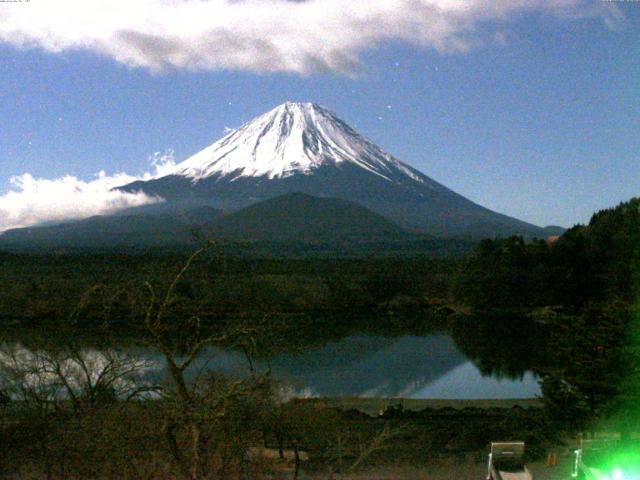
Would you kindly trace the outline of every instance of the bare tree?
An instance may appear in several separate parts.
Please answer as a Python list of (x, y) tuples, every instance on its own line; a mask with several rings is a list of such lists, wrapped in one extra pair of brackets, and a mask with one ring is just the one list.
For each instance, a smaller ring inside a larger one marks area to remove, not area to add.
[(9, 397), (23, 402), (39, 404), (42, 409), (52, 408), (57, 409), (70, 404), (77, 411), (90, 408), (106, 400), (128, 401), (158, 390), (158, 386), (142, 381), (142, 373), (152, 367), (151, 363), (114, 350), (100, 351), (79, 348), (72, 342), (57, 352), (31, 351), (19, 346), (5, 347), (0, 353), (0, 381)]
[(367, 442), (360, 442), (358, 448), (357, 457), (347, 470), (349, 472), (355, 470), (364, 462), (376, 452), (383, 450), (389, 447), (389, 441), (395, 437), (403, 433), (404, 428), (400, 427), (396, 428), (391, 428), (386, 422), (383, 429)]
[[(203, 478), (203, 469), (206, 445), (212, 440), (212, 428), (228, 415), (230, 406), (239, 403), (253, 396), (259, 390), (266, 392), (254, 374), (251, 381), (227, 378), (219, 375), (197, 376), (195, 380), (188, 381), (187, 371), (209, 346), (230, 343), (242, 339), (242, 345), (254, 346), (253, 331), (248, 325), (240, 324), (221, 332), (211, 333), (202, 328), (201, 319), (195, 315), (184, 321), (177, 320), (172, 323), (168, 321), (170, 310), (178, 301), (177, 289), (195, 262), (214, 246), (214, 242), (209, 242), (191, 255), (174, 278), (163, 296), (159, 296), (151, 283), (145, 283), (151, 296), (145, 316), (145, 325), (151, 337), (151, 344), (158, 349), (164, 357), (173, 388), (165, 394), (167, 398), (176, 407), (166, 416), (163, 429), (168, 447), (182, 474), (192, 480)], [(177, 353), (174, 336), (175, 332), (180, 332), (182, 352)], [(227, 461), (222, 457), (220, 469), (224, 469)], [(181, 442), (180, 438), (186, 436), (189, 441)]]
[[(68, 476), (67, 468), (73, 456), (76, 471), (96, 470), (101, 467), (84, 456), (95, 457), (100, 453), (86, 439), (96, 437), (92, 425), (106, 426), (103, 419), (107, 410), (99, 407), (126, 403), (158, 390), (153, 384), (145, 380), (142, 375), (150, 367), (150, 363), (113, 350), (102, 352), (79, 348), (72, 343), (59, 350), (51, 351), (43, 350), (31, 351), (19, 345), (5, 346), (0, 352), (0, 387), (11, 402), (13, 417), (5, 427), (11, 427), (25, 442), (26, 452), (35, 453), (31, 458), (35, 465), (40, 465), (46, 478), (54, 478), (54, 469), (59, 477), (64, 478)], [(16, 467), (27, 462), (18, 458), (13, 460)], [(21, 434), (19, 430), (24, 430), (27, 435)]]

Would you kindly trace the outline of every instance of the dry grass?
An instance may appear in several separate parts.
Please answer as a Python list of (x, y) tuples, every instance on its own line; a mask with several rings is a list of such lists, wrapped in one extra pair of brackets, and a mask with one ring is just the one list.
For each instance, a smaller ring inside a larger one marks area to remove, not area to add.
[[(432, 462), (422, 467), (389, 467), (373, 469), (346, 475), (333, 474), (334, 480), (484, 480), (486, 476), (486, 464), (450, 458)], [(570, 478), (571, 458), (567, 455), (562, 455), (557, 467), (547, 467), (545, 462), (539, 462), (527, 465), (535, 480), (565, 480)], [(329, 480), (329, 473), (301, 475), (301, 480)]]
[[(276, 461), (280, 460), (279, 455), (279, 451), (276, 449), (271, 449), (260, 447), (256, 447), (254, 448), (250, 448), (248, 453), (251, 458), (260, 457), (269, 460)], [(295, 454), (293, 450), (283, 450), (284, 457), (284, 461), (293, 462), (295, 457)], [(301, 461), (308, 461), (309, 457), (308, 453), (300, 450), (299, 455)]]
[[(345, 475), (333, 474), (333, 480), (484, 480), (486, 476), (486, 465), (482, 463), (451, 458), (431, 462), (420, 468), (403, 466), (379, 468), (361, 471)], [(533, 476), (534, 480), (566, 480), (570, 478), (571, 458), (567, 452), (562, 452), (558, 458), (559, 464), (555, 467), (547, 467), (545, 462), (538, 462), (527, 465)], [(287, 460), (269, 459), (274, 462), (271, 475), (264, 477), (273, 480), (291, 480), (293, 476), (292, 452), (287, 452)], [(329, 480), (329, 473), (304, 473), (304, 463), (299, 480)], [(43, 479), (45, 478), (34, 474), (33, 476), (6, 477), (10, 479)], [(253, 453), (262, 455), (267, 452), (262, 451)], [(266, 455), (273, 456), (273, 451)]]

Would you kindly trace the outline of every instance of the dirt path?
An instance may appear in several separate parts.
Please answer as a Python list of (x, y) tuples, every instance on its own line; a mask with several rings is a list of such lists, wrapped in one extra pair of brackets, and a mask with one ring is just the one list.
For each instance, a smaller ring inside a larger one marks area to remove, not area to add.
[[(334, 480), (486, 480), (486, 464), (468, 462), (452, 459), (432, 463), (421, 468), (403, 467), (378, 469), (369, 471), (365, 471), (347, 475), (334, 475)], [(533, 475), (534, 480), (570, 480), (570, 472), (571, 464), (570, 459), (566, 458), (555, 467), (547, 467), (544, 462), (535, 463), (528, 466)], [(328, 480), (328, 474), (303, 475), (300, 476), (300, 480)]]

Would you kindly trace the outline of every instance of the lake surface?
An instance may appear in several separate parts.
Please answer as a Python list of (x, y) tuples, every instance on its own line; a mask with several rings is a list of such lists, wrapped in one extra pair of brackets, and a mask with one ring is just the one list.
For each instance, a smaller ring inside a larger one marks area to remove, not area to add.
[[(540, 393), (538, 382), (533, 373), (526, 373), (520, 378), (510, 379), (485, 376), (462, 354), (451, 337), (445, 334), (435, 334), (427, 336), (412, 336), (390, 337), (365, 335), (348, 337), (299, 354), (280, 355), (259, 364), (263, 368), (270, 366), (274, 376), (288, 383), (299, 396), (342, 397), (397, 397), (421, 399), (471, 399), (532, 398)], [(213, 358), (210, 364), (213, 368), (223, 368), (229, 370), (246, 368), (247, 362), (242, 356), (225, 352), (220, 359)]]
[[(482, 374), (472, 361), (467, 359), (448, 334), (432, 334), (425, 336), (408, 335), (393, 337), (369, 335), (354, 335), (316, 347), (304, 347), (302, 353), (282, 354), (255, 362), (258, 371), (270, 369), (274, 377), (284, 382), (296, 397), (360, 397), (430, 399), (482, 399), (531, 398), (541, 394), (536, 377), (529, 371), (515, 378), (501, 378)], [(249, 371), (249, 361), (241, 352), (210, 348), (190, 369), (192, 376), (204, 370), (214, 370), (236, 375), (247, 375)], [(147, 361), (150, 366), (145, 376), (149, 379), (160, 380), (165, 376), (163, 358), (157, 352), (141, 347), (133, 347), (126, 350), (129, 355)]]

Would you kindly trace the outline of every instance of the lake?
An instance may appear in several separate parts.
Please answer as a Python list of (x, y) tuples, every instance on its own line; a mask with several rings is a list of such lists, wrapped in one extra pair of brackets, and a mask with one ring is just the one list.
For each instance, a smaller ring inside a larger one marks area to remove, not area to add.
[[(301, 348), (301, 353), (280, 354), (256, 361), (256, 369), (264, 371), (270, 369), (274, 377), (285, 383), (295, 397), (351, 397), (433, 399), (488, 399), (531, 398), (541, 394), (534, 373), (526, 372), (508, 378), (483, 374), (460, 350), (451, 336), (441, 333), (421, 336), (414, 335), (394, 336), (370, 335), (355, 335), (328, 342), (321, 346)], [(234, 375), (246, 375), (249, 371), (249, 363), (243, 353), (211, 347), (190, 369), (192, 376), (204, 370), (215, 370)], [(147, 362), (149, 366), (145, 374), (147, 380), (160, 380), (164, 375), (164, 360), (158, 353), (144, 347), (129, 347), (125, 353)], [(87, 349), (94, 355), (99, 351)]]
[[(451, 337), (445, 334), (434, 334), (426, 336), (409, 336), (393, 337), (362, 335), (350, 336), (301, 353), (280, 355), (259, 363), (262, 368), (270, 367), (275, 377), (284, 380), (299, 396), (328, 397), (359, 397), (437, 399), (473, 399), (532, 398), (540, 393), (538, 382), (532, 373), (526, 372), (519, 378), (499, 378), (483, 375), (460, 351)], [(211, 359), (210, 366), (228, 371), (246, 369), (247, 363), (241, 355), (222, 351), (220, 358)]]

